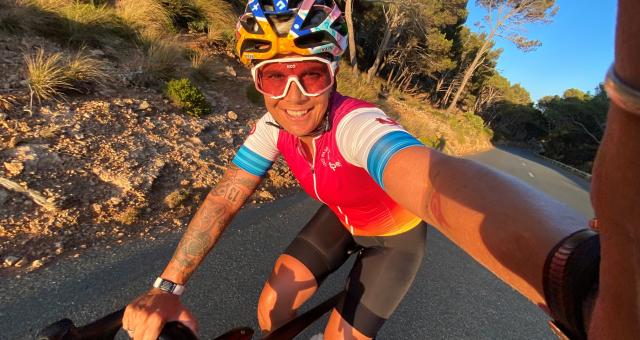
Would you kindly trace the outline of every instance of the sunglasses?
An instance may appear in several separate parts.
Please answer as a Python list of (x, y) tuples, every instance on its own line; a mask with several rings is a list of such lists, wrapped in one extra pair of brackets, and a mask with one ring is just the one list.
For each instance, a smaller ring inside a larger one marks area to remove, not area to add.
[(274, 99), (281, 99), (285, 97), (292, 83), (296, 84), (304, 96), (319, 96), (331, 88), (335, 82), (335, 71), (337, 68), (337, 62), (331, 62), (323, 58), (312, 56), (308, 57), (301, 57), (272, 59), (263, 61), (254, 66), (251, 70), (256, 89), (263, 94), (269, 96)]

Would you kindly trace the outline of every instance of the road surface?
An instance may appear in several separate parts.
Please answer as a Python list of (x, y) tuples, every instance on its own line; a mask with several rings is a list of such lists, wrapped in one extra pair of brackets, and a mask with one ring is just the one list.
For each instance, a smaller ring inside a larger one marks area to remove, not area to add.
[[(426, 258), (415, 282), (401, 305), (379, 334), (378, 339), (556, 339), (546, 325), (546, 315), (479, 265), (435, 230), (430, 229)], [(166, 264), (179, 240), (180, 233), (166, 235), (155, 241), (143, 240), (131, 241), (116, 249), (92, 249), (78, 258), (64, 259), (39, 271), (17, 278), (0, 277), (0, 339), (32, 339), (39, 328), (66, 316), (80, 325), (113, 311), (147, 289)], [(319, 205), (301, 193), (257, 208), (247, 209), (238, 215), (217, 246), (189, 283), (183, 300), (194, 312), (201, 324), (201, 339), (210, 339), (236, 326), (250, 326), (257, 330), (256, 305), (261, 288), (275, 259), (293, 237), (296, 231)], [(544, 191), (586, 215), (592, 216), (588, 194), (588, 183), (561, 170), (550, 168), (545, 162), (517, 149), (495, 150), (468, 157), (514, 175)], [(346, 264), (322, 286), (318, 295), (310, 301), (315, 304), (341, 288), (350, 266)], [(297, 338), (305, 340), (322, 331), (321, 321)]]

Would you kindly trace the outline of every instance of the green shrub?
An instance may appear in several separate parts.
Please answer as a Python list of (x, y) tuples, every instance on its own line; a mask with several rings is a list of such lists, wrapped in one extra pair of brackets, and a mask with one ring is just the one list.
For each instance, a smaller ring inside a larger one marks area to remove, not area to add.
[(178, 80), (175, 79), (168, 82), (166, 92), (166, 94), (173, 103), (180, 108), (187, 114), (195, 117), (199, 117), (205, 114), (209, 114), (211, 111), (209, 104), (208, 104), (204, 95), (188, 78), (183, 78)]
[(427, 146), (440, 151), (443, 151), (446, 145), (446, 141), (444, 137), (431, 136), (427, 136), (425, 137), (420, 137), (419, 140), (422, 143)]

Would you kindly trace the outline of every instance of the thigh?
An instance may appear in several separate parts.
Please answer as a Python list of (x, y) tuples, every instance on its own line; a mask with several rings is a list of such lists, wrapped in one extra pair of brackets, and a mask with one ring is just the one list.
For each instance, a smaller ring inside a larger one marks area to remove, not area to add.
[(388, 237), (356, 237), (355, 241), (365, 247), (360, 253), (349, 276), (344, 300), (339, 303), (336, 309), (342, 317), (364, 335), (373, 338), (400, 303), (411, 285), (420, 267), (425, 251), (427, 225), (421, 222), (418, 226), (402, 234)]
[(313, 274), (318, 285), (331, 273), (340, 267), (348, 258), (350, 254), (357, 246), (351, 235), (341, 223), (337, 217), (327, 206), (323, 205), (303, 228), (283, 253), (295, 258), (306, 266)]

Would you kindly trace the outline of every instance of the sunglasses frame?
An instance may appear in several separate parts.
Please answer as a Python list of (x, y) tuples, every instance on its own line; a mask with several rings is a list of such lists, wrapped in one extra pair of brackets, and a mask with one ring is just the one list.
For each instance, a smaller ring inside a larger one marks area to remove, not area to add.
[[(273, 99), (281, 99), (286, 96), (292, 83), (296, 84), (303, 95), (311, 97), (315, 97), (321, 95), (331, 88), (332, 88), (335, 83), (335, 75), (338, 65), (338, 61), (330, 61), (324, 58), (313, 56), (309, 56), (305, 57), (298, 57), (284, 58), (268, 59), (257, 64), (250, 69), (256, 90), (266, 96), (268, 96)], [(298, 62), (302, 61), (319, 61), (329, 66), (331, 82), (327, 87), (315, 94), (309, 93), (304, 89), (297, 76), (293, 75), (289, 76), (282, 94), (277, 96), (274, 96), (260, 89), (257, 83), (257, 70), (261, 67), (268, 64), (275, 63)]]

